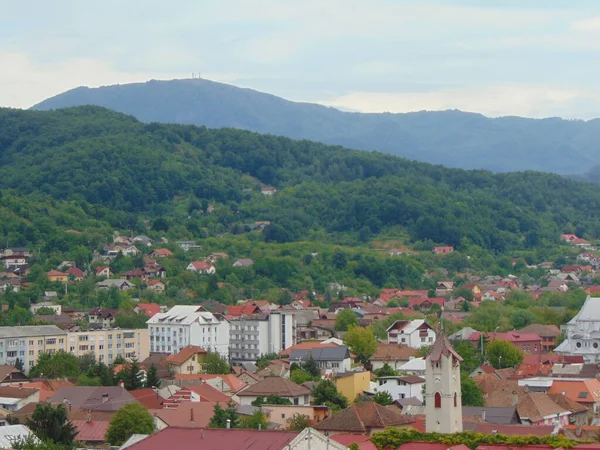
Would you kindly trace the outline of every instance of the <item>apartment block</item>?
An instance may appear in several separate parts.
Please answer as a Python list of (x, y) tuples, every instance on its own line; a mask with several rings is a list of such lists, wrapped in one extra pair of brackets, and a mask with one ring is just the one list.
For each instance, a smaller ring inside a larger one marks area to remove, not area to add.
[(87, 331), (68, 332), (67, 351), (79, 357), (92, 353), (96, 356), (96, 361), (111, 364), (119, 356), (127, 360), (136, 358), (141, 362), (149, 356), (149, 331), (146, 329), (105, 329), (101, 330)]
[(229, 321), (220, 315), (214, 315), (199, 305), (178, 305), (163, 313), (158, 313), (148, 320), (148, 326), (151, 352), (165, 352), (173, 354), (180, 352), (183, 348), (189, 345), (199, 346), (208, 351), (214, 351), (226, 357), (229, 355), (229, 344), (230, 330)]
[(52, 354), (60, 350), (66, 350), (67, 336), (67, 331), (62, 330), (54, 325), (43, 325), (41, 326), (26, 326), (0, 327), (0, 365), (14, 365), (17, 358), (23, 361), (25, 372), (28, 372), (35, 364), (40, 354), (47, 352)]
[(232, 318), (230, 326), (230, 357), (232, 361), (255, 361), (261, 354), (278, 353), (296, 343), (296, 320), (294, 312), (283, 311), (272, 311), (268, 313)]

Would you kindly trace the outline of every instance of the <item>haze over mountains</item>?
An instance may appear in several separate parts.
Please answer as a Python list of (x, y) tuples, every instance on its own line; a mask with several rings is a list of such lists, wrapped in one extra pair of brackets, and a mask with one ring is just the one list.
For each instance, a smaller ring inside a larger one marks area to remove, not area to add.
[(265, 93), (201, 79), (160, 81), (93, 88), (79, 87), (36, 104), (32, 109), (47, 110), (82, 105), (95, 105), (132, 115), (143, 122), (156, 122), (203, 125), (212, 128), (231, 127), (301, 139), (306, 139), (363, 150), (375, 150), (421, 161), (468, 169), (479, 168), (502, 172), (509, 171), (537, 170), (568, 175), (584, 175), (600, 162), (600, 120), (576, 121), (553, 118), (540, 120), (514, 117), (488, 118), (483, 115), (458, 111), (420, 112), (401, 114), (382, 113), (378, 114), (352, 113), (314, 104), (293, 102)]

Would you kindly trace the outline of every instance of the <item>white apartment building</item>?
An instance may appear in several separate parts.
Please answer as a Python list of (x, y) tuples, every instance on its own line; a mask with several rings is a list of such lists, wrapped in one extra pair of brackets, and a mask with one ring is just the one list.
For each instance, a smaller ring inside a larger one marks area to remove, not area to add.
[(173, 354), (178, 353), (184, 346), (193, 345), (199, 346), (206, 350), (215, 351), (225, 357), (229, 356), (229, 338), (230, 334), (229, 323), (224, 317), (215, 315), (209, 312), (201, 306), (195, 305), (176, 305), (166, 312), (157, 314), (147, 321), (150, 341), (150, 352), (165, 352)]
[(261, 354), (278, 353), (296, 343), (296, 320), (294, 311), (278, 310), (263, 314), (237, 317), (231, 320), (230, 333), (230, 357), (232, 361), (255, 361)]
[(414, 348), (419, 348), (432, 345), (435, 341), (436, 337), (436, 333), (433, 329), (425, 320), (420, 319), (411, 321), (403, 320), (399, 320), (393, 323), (387, 330), (389, 343), (395, 343), (408, 346)]

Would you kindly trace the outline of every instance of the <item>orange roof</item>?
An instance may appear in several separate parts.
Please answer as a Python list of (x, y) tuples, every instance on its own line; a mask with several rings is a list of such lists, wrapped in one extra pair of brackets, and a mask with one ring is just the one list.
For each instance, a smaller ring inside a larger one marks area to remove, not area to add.
[(338, 345), (334, 343), (330, 343), (324, 344), (320, 341), (304, 341), (299, 343), (285, 349), (278, 354), (281, 356), (289, 356), (292, 350), (310, 350), (314, 348), (334, 347), (338, 347)]
[(67, 275), (66, 273), (55, 270), (50, 270), (47, 274), (47, 276), (51, 276), (58, 277), (56, 276), (66, 277)]
[(165, 361), (168, 364), (178, 365), (181, 366), (193, 356), (197, 354), (205, 354), (208, 352), (200, 346), (188, 345), (180, 350), (177, 354), (171, 355), (168, 356)]
[(200, 385), (190, 386), (187, 388), (200, 396), (202, 401), (219, 402), (225, 402), (232, 401), (230, 397), (211, 386), (205, 383)]
[(175, 374), (175, 379), (183, 381), (195, 381), (204, 380), (204, 381), (213, 379), (218, 378), (222, 379), (230, 388), (232, 392), (236, 392), (243, 388), (247, 386), (247, 383), (240, 379), (235, 375), (231, 374), (224, 375), (220, 374)]
[(150, 388), (141, 388), (143, 389), (132, 390), (128, 392), (140, 403), (144, 406), (149, 409), (156, 409), (161, 408), (163, 403), (165, 399), (158, 395), (157, 392)]
[(254, 305), (245, 305), (241, 306), (229, 306), (227, 309), (227, 315), (236, 317), (243, 315), (259, 314), (262, 312), (258, 306)]
[(554, 380), (548, 392), (550, 394), (559, 394), (564, 392), (564, 395), (571, 400), (583, 404), (587, 404), (600, 402), (600, 381), (596, 379), (589, 379), (587, 380)]
[[(211, 402), (186, 402), (180, 404), (177, 408), (155, 409), (148, 411), (151, 415), (159, 417), (163, 421), (170, 427), (199, 428), (203, 428), (207, 427), (214, 413), (214, 407), (215, 403)], [(177, 448), (177, 444), (173, 447)]]
[(20, 383), (11, 385), (25, 388), (34, 389), (39, 389), (39, 401), (43, 402), (50, 398), (54, 395), (56, 391), (62, 387), (70, 387), (75, 385), (67, 380), (48, 380), (44, 381), (36, 381), (25, 383)]
[(172, 256), (173, 254), (173, 252), (168, 249), (164, 248), (154, 249), (153, 253), (159, 256)]
[[(155, 303), (138, 303), (137, 305), (140, 309), (144, 311), (147, 316), (151, 318), (152, 317), (157, 314), (160, 313), (160, 305), (159, 305)], [(158, 280), (152, 280), (149, 284), (149, 285), (154, 281), (160, 281)]]

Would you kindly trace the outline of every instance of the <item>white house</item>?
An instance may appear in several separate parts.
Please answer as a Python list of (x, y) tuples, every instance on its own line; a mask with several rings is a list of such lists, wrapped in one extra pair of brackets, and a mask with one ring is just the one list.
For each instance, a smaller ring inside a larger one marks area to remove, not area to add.
[(39, 439), (26, 425), (16, 424), (18, 425), (8, 425), (0, 427), (0, 448), (5, 449), (12, 449), (14, 444), (20, 442), (30, 439), (33, 443), (37, 444), (41, 443)]
[(296, 343), (296, 318), (293, 310), (277, 310), (266, 313), (232, 318), (229, 331), (230, 355), (233, 361), (256, 361), (261, 354), (278, 353)]
[(0, 386), (0, 407), (10, 412), (18, 411), (26, 405), (30, 403), (39, 403), (39, 389), (34, 389), (18, 387)]
[(576, 316), (567, 323), (561, 326), (561, 330), (566, 334), (566, 339), (558, 346), (554, 350), (554, 352), (567, 355), (582, 355), (586, 363), (600, 363), (600, 298), (588, 296), (584, 304)]
[(35, 315), (40, 308), (48, 308), (52, 310), (53, 310), (55, 315), (61, 315), (62, 311), (62, 306), (48, 301), (49, 302), (41, 302), (36, 304), (32, 304), (30, 307), (30, 312)]
[(173, 354), (178, 353), (184, 346), (195, 345), (211, 351), (216, 351), (223, 356), (229, 356), (229, 321), (221, 316), (217, 317), (199, 305), (176, 305), (167, 312), (156, 314), (147, 321), (150, 339), (150, 352), (165, 352)]
[(413, 358), (401, 366), (397, 369), (400, 373), (410, 375), (425, 375), (426, 369), (425, 358)]
[(403, 344), (413, 348), (420, 348), (424, 346), (428, 346), (433, 344), (436, 338), (436, 334), (432, 327), (423, 319), (409, 321), (403, 320), (399, 320), (393, 323), (387, 330), (389, 343)]
[(417, 398), (421, 401), (423, 401), (422, 391), (425, 384), (425, 379), (419, 376), (411, 375), (413, 376), (394, 376), (378, 377), (377, 382), (378, 383), (377, 390), (379, 392), (388, 392), (392, 397), (395, 400), (413, 397)]
[(202, 261), (192, 261), (186, 268), (186, 270), (202, 274), (206, 274), (211, 275), (216, 273), (216, 268), (212, 264)]
[(315, 360), (319, 368), (324, 369), (331, 369), (333, 373), (344, 372), (350, 371), (352, 360), (348, 348), (344, 346), (340, 346), (336, 347), (316, 347), (309, 350), (305, 349), (295, 349), (290, 352), (289, 361), (291, 363), (295, 362), (300, 364), (310, 358), (310, 355)]

